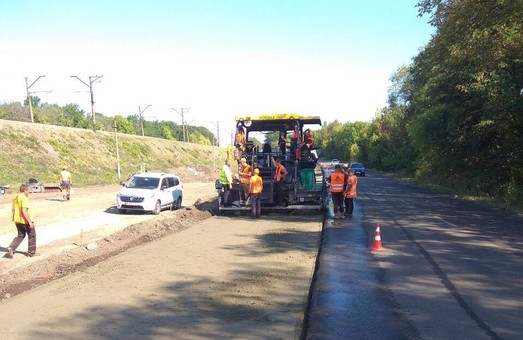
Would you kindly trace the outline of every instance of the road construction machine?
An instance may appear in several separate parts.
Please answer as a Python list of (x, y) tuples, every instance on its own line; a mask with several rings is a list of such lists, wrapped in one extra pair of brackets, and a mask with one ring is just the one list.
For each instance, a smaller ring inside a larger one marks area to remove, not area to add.
[[(223, 189), (218, 180), (216, 186), (218, 196), (219, 212), (250, 210), (250, 204), (243, 196), (240, 189), (240, 174), (244, 166), (240, 160), (244, 158), (251, 169), (258, 168), (263, 181), (263, 190), (261, 196), (261, 204), (262, 210), (314, 210), (320, 212), (324, 211), (327, 195), (325, 178), (323, 170), (317, 162), (322, 150), (314, 145), (313, 130), (321, 126), (321, 120), (319, 116), (305, 116), (293, 113), (278, 113), (252, 116), (247, 115), (236, 117), (236, 137), (229, 156), (231, 160), (231, 169), (234, 175), (233, 185), (229, 193), (227, 202), (224, 201)], [(283, 186), (283, 202), (277, 205), (275, 179), (275, 160), (280, 160), (287, 172)]]

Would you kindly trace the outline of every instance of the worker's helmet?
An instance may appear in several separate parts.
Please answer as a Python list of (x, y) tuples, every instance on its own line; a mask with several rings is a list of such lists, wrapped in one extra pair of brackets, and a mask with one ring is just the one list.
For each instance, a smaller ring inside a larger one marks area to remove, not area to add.
[(240, 160), (241, 163), (243, 163), (247, 162), (246, 158), (242, 157)]
[(258, 168), (255, 168), (254, 170), (254, 174), (259, 175), (260, 171)]

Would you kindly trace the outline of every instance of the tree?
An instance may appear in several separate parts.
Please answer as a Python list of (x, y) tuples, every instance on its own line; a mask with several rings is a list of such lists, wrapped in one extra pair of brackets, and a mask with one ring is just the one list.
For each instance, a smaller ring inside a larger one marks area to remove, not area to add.
[(467, 0), (457, 1), (425, 0), (419, 2), (420, 14), (431, 14), (431, 23), (438, 29), (427, 48), (415, 58), (412, 70), (412, 88), (409, 112), (409, 133), (420, 155), (420, 167), (429, 174), (444, 174), (446, 182), (463, 184), (472, 192), (509, 197), (509, 188), (520, 187), (523, 183), (523, 152), (519, 145), (523, 137), (523, 98), (521, 94), (523, 83), (523, 2), (499, 0), (487, 1)]
[(84, 111), (80, 109), (78, 104), (71, 103), (63, 106), (64, 116), (67, 121), (64, 125), (73, 127), (84, 128), (86, 127), (86, 115)]
[[(32, 107), (38, 107), (40, 105), (41, 101), (41, 99), (37, 96), (31, 96), (31, 101)], [(29, 102), (27, 97), (24, 101), (24, 106), (27, 107), (29, 106)]]
[(114, 118), (115, 124), (116, 122), (117, 131), (121, 133), (130, 134), (136, 134), (136, 131), (133, 124), (127, 120), (128, 119), (120, 115), (116, 115)]

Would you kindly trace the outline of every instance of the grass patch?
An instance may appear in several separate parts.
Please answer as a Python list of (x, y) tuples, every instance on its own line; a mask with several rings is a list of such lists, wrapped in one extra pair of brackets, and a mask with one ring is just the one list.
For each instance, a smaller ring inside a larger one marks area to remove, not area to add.
[[(40, 183), (51, 184), (58, 183), (58, 175), (63, 165), (67, 165), (72, 173), (75, 186), (116, 184), (120, 182), (117, 171), (118, 166), (114, 133), (102, 132), (39, 124), (8, 121), (0, 119), (0, 128), (3, 132), (0, 136), (2, 151), (0, 155), (0, 184), (19, 185), (31, 178), (36, 178)], [(129, 174), (141, 171), (175, 172), (179, 167), (213, 167), (213, 146), (179, 142), (170, 140), (122, 134), (118, 134), (118, 142), (121, 178), (126, 179)], [(217, 168), (223, 163), (227, 151), (223, 148), (215, 148), (215, 153)]]

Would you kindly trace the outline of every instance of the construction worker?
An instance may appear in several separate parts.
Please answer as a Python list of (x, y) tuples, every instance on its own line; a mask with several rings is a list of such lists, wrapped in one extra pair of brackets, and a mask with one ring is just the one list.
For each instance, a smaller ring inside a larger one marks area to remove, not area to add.
[(334, 219), (344, 218), (343, 213), (344, 191), (345, 175), (342, 171), (341, 167), (338, 163), (335, 167), (335, 171), (329, 176), (328, 180), (330, 183), (330, 189), (334, 210)]
[(288, 173), (285, 167), (282, 163), (280, 159), (276, 159), (271, 155), (272, 162), (275, 169), (274, 181), (276, 206), (281, 206), (285, 205), (284, 198), (284, 189), (285, 179)]
[(246, 150), (245, 146), (246, 142), (246, 139), (245, 132), (242, 126), (238, 126), (237, 129), (236, 137), (235, 141), (235, 145), (237, 149), (235, 152), (235, 158), (236, 160), (240, 159), (240, 158)]
[(7, 250), (7, 257), (13, 258), (14, 253), (27, 234), (28, 236), (28, 249), (27, 256), (31, 257), (40, 255), (36, 251), (36, 235), (32, 207), (29, 198), (29, 184), (22, 184), (20, 187), (20, 192), (12, 198), (12, 220), (17, 228), (18, 234), (13, 240)]
[(230, 160), (226, 159), (222, 168), (220, 171), (219, 180), (219, 182), (222, 186), (223, 193), (222, 196), (222, 200), (221, 205), (224, 206), (231, 206), (231, 203), (229, 201), (229, 195), (230, 191), (232, 188), (232, 173), (230, 169)]
[(68, 170), (67, 166), (63, 165), (62, 170), (59, 175), (60, 183), (60, 187), (62, 191), (64, 202), (65, 200), (69, 201), (70, 199), (70, 195), (72, 183), (72, 179), (71, 174)]
[(346, 187), (344, 193), (345, 205), (346, 209), (345, 216), (352, 217), (354, 208), (354, 200), (357, 194), (357, 176), (355, 175), (353, 170), (349, 168), (347, 171), (348, 175), (349, 175), (346, 181)]
[(253, 176), (250, 177), (249, 190), (249, 198), (251, 206), (252, 218), (259, 218), (261, 213), (261, 195), (263, 188), (263, 179), (259, 176), (260, 170), (255, 167)]
[[(303, 138), (302, 142), (299, 147), (300, 152), (301, 156), (306, 156), (310, 158), (311, 158), (311, 151), (314, 145), (314, 139), (312, 131), (309, 130), (311, 129), (306, 129), (303, 134)], [(313, 159), (308, 159), (311, 160)]]
[(286, 152), (287, 134), (285, 130), (281, 130), (279, 134), (279, 140), (278, 144), (280, 152), (283, 158), (284, 156), (285, 158)]
[(298, 128), (298, 123), (294, 122), (292, 130), (291, 139), (291, 157), (293, 160), (298, 158), (299, 152), (298, 145), (300, 137), (300, 132)]
[(240, 163), (241, 169), (239, 174), (240, 180), (240, 205), (245, 205), (248, 197), (250, 181), (252, 174), (252, 166), (248, 164), (246, 158), (241, 158)]
[(314, 139), (312, 131), (310, 129), (306, 129), (304, 133), (303, 143), (308, 145), (309, 148), (312, 148), (314, 144)]

